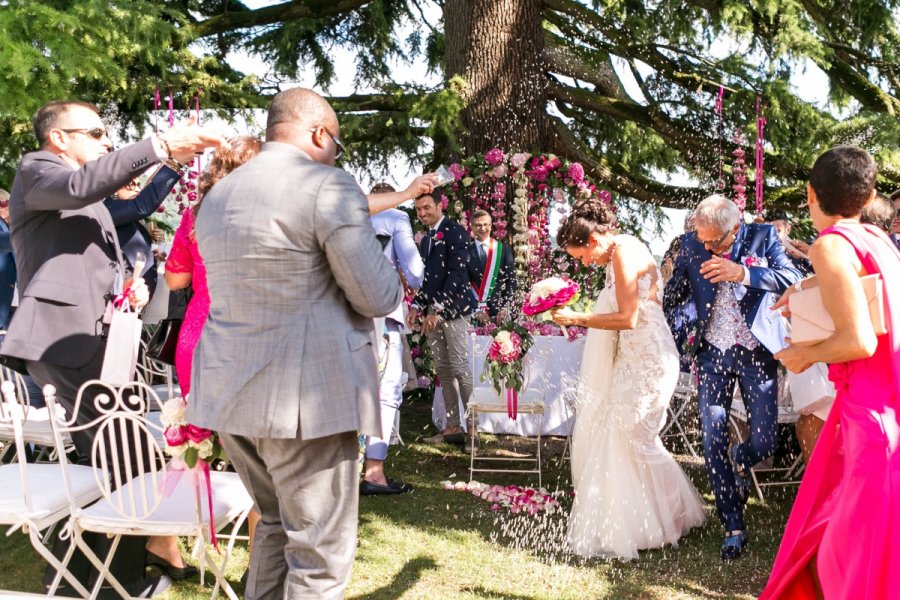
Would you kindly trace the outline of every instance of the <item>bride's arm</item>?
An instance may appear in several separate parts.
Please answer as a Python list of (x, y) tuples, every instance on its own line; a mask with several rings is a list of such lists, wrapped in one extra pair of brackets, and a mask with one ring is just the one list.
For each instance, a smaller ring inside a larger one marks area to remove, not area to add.
[(625, 244), (617, 248), (613, 253), (609, 268), (614, 268), (618, 312), (593, 314), (562, 310), (554, 313), (553, 318), (556, 323), (565, 326), (575, 325), (593, 328), (615, 330), (627, 330), (632, 329), (636, 326), (638, 315), (638, 287), (637, 283), (639, 274), (637, 266), (638, 262), (631, 259), (634, 254), (631, 248)]

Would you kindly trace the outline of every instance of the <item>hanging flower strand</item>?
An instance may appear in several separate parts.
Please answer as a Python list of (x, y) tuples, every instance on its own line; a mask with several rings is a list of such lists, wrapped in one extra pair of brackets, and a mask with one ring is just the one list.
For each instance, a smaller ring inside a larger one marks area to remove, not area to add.
[(723, 153), (722, 149), (724, 134), (724, 88), (721, 84), (718, 90), (715, 107), (717, 118), (718, 150), (718, 178), (716, 184), (717, 190), (724, 190), (725, 186), (723, 171)]
[(766, 124), (766, 120), (762, 112), (761, 97), (757, 95), (756, 102), (756, 125), (757, 132), (755, 150), (755, 207), (757, 215), (761, 215), (763, 211), (764, 179), (764, 129)]
[(743, 147), (746, 144), (745, 139), (741, 131), (737, 130), (734, 135), (733, 140), (736, 145), (735, 150), (731, 153), (734, 157), (733, 170), (733, 180), (734, 202), (742, 212), (746, 209), (746, 187), (747, 179), (746, 174), (745, 151)]

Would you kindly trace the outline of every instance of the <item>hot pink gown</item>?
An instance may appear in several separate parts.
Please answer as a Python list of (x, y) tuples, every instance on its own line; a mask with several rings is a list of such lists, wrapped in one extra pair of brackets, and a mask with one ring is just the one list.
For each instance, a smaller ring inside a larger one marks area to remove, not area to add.
[(829, 375), (837, 390), (835, 403), (823, 429), (798, 492), (770, 578), (761, 599), (816, 599), (814, 581), (807, 565), (813, 559), (825, 599), (857, 599), (876, 600), (900, 597), (900, 429), (900, 255), (887, 236), (873, 227), (841, 224), (824, 230), (822, 234), (841, 235), (853, 245), (867, 273), (882, 273), (889, 334), (878, 337), (877, 349), (873, 357), (830, 365)]
[(209, 313), (210, 299), (207, 286), (206, 271), (193, 232), (195, 216), (192, 209), (184, 210), (181, 222), (175, 234), (172, 246), (165, 265), (166, 271), (172, 273), (192, 273), (193, 296), (187, 306), (176, 349), (175, 368), (181, 390), (182, 396), (187, 396), (190, 390), (193, 352), (198, 342)]

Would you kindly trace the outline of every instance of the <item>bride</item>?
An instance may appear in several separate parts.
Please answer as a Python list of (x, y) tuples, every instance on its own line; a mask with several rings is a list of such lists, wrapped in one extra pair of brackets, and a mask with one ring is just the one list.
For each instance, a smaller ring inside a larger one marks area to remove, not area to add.
[(639, 550), (675, 544), (681, 536), (705, 521), (705, 509), (696, 490), (658, 438), (679, 373), (679, 357), (661, 307), (662, 286), (659, 271), (648, 248), (633, 236), (617, 234), (615, 217), (609, 206), (594, 198), (577, 204), (557, 232), (558, 245), (585, 265), (606, 266), (606, 285), (597, 298), (594, 314), (575, 312), (566, 308), (553, 311), (554, 322), (564, 326), (581, 325), (589, 328), (577, 391), (577, 417), (573, 434), (571, 463), (576, 496), (569, 522), (568, 541), (572, 551), (581, 556), (629, 559), (637, 558)]

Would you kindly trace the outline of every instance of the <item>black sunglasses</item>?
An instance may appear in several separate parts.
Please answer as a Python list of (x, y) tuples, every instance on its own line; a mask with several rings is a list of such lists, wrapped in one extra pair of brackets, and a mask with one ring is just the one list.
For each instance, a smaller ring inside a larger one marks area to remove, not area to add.
[[(332, 139), (336, 146), (335, 161), (341, 158), (345, 151), (344, 145), (343, 144), (339, 137), (333, 134), (325, 127), (321, 126), (329, 137)], [(315, 133), (318, 129), (317, 127), (310, 130), (311, 133)]]
[(98, 140), (102, 139), (103, 137), (107, 136), (107, 132), (105, 128), (93, 128), (89, 129), (79, 128), (72, 129), (62, 129), (61, 131), (68, 133), (81, 133), (87, 135), (92, 138)]
[(700, 243), (713, 248), (719, 248), (722, 244), (733, 231), (729, 230), (721, 237), (717, 240), (713, 241), (706, 241), (698, 239)]

